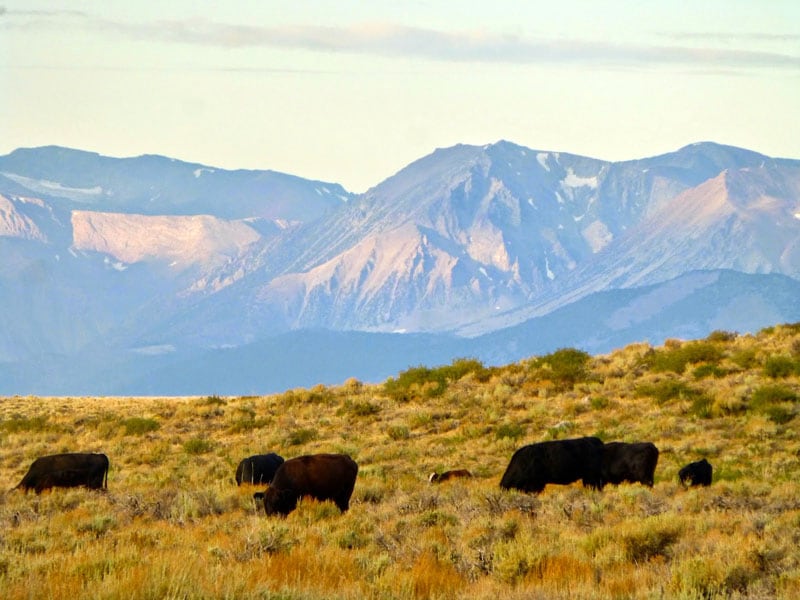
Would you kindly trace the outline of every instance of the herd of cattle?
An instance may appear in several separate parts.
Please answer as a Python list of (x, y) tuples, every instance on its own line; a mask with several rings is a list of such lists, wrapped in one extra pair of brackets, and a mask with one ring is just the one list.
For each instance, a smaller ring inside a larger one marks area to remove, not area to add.
[[(578, 438), (535, 443), (519, 448), (513, 455), (500, 481), (501, 488), (533, 493), (540, 493), (547, 484), (569, 484), (580, 480), (584, 486), (600, 490), (607, 484), (638, 483), (652, 487), (659, 451), (652, 442), (629, 443), (617, 442), (604, 443), (597, 437)], [(254, 494), (254, 498), (263, 504), (266, 515), (287, 515), (295, 509), (300, 498), (309, 497), (322, 501), (331, 500), (343, 512), (348, 510), (358, 471), (358, 464), (345, 454), (312, 454), (286, 460), (274, 453), (246, 457), (238, 464), (235, 475), (237, 485), (244, 483), (268, 486), (265, 491)], [(49, 488), (82, 486), (92, 489), (106, 489), (109, 460), (105, 454), (81, 453), (68, 453), (40, 457), (35, 460), (22, 480), (14, 489), (33, 490), (38, 494)], [(677, 475), (684, 486), (707, 486), (711, 484), (713, 466), (704, 459), (684, 466)], [(433, 483), (473, 476), (466, 468), (431, 474), (429, 481)]]

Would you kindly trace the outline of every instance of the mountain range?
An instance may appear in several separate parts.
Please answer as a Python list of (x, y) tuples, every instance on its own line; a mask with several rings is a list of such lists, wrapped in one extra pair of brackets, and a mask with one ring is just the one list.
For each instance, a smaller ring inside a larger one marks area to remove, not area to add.
[(748, 332), (773, 323), (800, 320), (800, 162), (709, 142), (693, 144), (661, 156), (614, 163), (561, 152), (539, 151), (504, 141), (484, 146), (459, 145), (434, 151), (362, 194), (352, 194), (336, 183), (307, 180), (273, 171), (227, 170), (156, 156), (116, 158), (60, 147), (18, 149), (0, 159), (0, 394), (226, 394), (261, 393), (348, 379), (380, 380), (416, 364), (440, 364), (468, 355), (496, 365), (572, 345), (597, 354), (637, 340), (657, 344), (670, 337), (699, 337), (718, 329)]

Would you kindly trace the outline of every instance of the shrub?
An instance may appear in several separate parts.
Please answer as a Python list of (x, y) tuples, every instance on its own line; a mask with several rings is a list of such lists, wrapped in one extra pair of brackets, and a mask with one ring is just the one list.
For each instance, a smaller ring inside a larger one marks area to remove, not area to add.
[(764, 368), (764, 374), (773, 379), (780, 378), (784, 378), (794, 374), (800, 373), (800, 363), (788, 356), (772, 356), (765, 361)]
[(291, 446), (296, 445), (301, 445), (316, 438), (316, 433), (313, 429), (303, 428), (299, 428), (288, 433), (286, 440), (286, 444)]
[(125, 435), (142, 435), (146, 433), (158, 430), (160, 427), (159, 423), (155, 420), (150, 418), (133, 417), (124, 420), (123, 423), (125, 430)]
[(482, 363), (476, 359), (460, 358), (454, 360), (451, 364), (434, 368), (422, 366), (413, 367), (401, 372), (396, 379), (391, 377), (384, 382), (384, 392), (392, 398), (398, 401), (407, 401), (418, 398), (431, 398), (441, 396), (446, 390), (449, 382), (457, 381), (469, 373), (474, 373), (478, 381), (486, 381), (490, 376), (490, 371), (484, 367)]
[(384, 392), (393, 399), (399, 401), (409, 401), (421, 397), (437, 397), (443, 394), (447, 385), (444, 374), (423, 366), (417, 366), (401, 372), (396, 379), (389, 377), (384, 384)]
[(781, 385), (768, 385), (757, 388), (752, 394), (750, 404), (751, 407), (757, 409), (770, 405), (783, 402), (797, 402), (798, 398), (797, 394), (789, 387)]
[(201, 404), (206, 405), (225, 405), (226, 401), (222, 398), (217, 395), (211, 395), (206, 397), (201, 400)]
[(703, 364), (693, 370), (692, 374), (695, 379), (702, 379), (708, 377), (720, 378), (725, 376), (729, 372), (713, 364)]
[(714, 343), (720, 343), (729, 342), (735, 340), (738, 335), (736, 332), (730, 332), (722, 330), (716, 330), (707, 335), (706, 341)]
[(387, 434), (391, 439), (396, 441), (401, 440), (408, 439), (410, 436), (410, 432), (408, 427), (403, 425), (392, 425), (387, 428)]
[(537, 370), (537, 378), (550, 378), (562, 388), (569, 389), (577, 382), (586, 380), (589, 372), (587, 366), (591, 356), (583, 351), (571, 348), (561, 348), (550, 354), (535, 359), (532, 366)]
[(183, 447), (184, 451), (189, 454), (196, 455), (208, 453), (213, 449), (213, 444), (211, 441), (204, 438), (194, 438), (184, 442)]
[(357, 416), (370, 416), (379, 413), (381, 408), (378, 405), (366, 400), (357, 402), (353, 402), (349, 400), (345, 402), (344, 409), (346, 411)]
[(795, 410), (794, 405), (798, 400), (797, 394), (791, 389), (782, 385), (769, 385), (757, 388), (753, 393), (750, 399), (749, 408), (755, 412), (766, 415), (769, 419), (778, 424), (783, 424), (793, 419), (795, 415)]
[(755, 349), (748, 348), (735, 353), (730, 356), (731, 360), (742, 369), (747, 369), (755, 367), (758, 363)]
[(436, 369), (443, 373), (446, 379), (452, 382), (457, 381), (468, 374), (474, 374), (475, 378), (480, 382), (488, 381), (491, 373), (479, 360), (472, 358), (457, 358), (449, 365)]
[(622, 533), (620, 540), (625, 558), (630, 562), (638, 563), (646, 561), (658, 556), (662, 556), (666, 554), (669, 548), (679, 537), (680, 529), (677, 525), (656, 517), (638, 523)]
[(723, 351), (716, 345), (709, 342), (692, 342), (676, 347), (669, 347), (648, 355), (647, 362), (653, 372), (673, 372), (680, 374), (685, 371), (687, 364), (709, 363), (714, 364), (720, 361), (723, 357)]
[(497, 427), (496, 434), (496, 439), (508, 438), (514, 440), (518, 439), (525, 434), (525, 428), (521, 425), (517, 423), (505, 423)]
[(49, 423), (46, 416), (26, 417), (17, 415), (13, 415), (11, 419), (2, 421), (2, 429), (8, 433), (29, 432), (44, 432), (54, 430), (55, 426)]
[(233, 421), (227, 430), (231, 433), (241, 433), (266, 427), (270, 423), (270, 419), (262, 418), (257, 419), (250, 416), (244, 416)]
[(713, 400), (704, 394), (699, 394), (693, 398), (691, 405), (689, 409), (689, 413), (704, 419), (712, 417), (711, 412)]
[(641, 384), (635, 388), (635, 395), (638, 397), (649, 396), (655, 399), (658, 404), (662, 404), (670, 400), (677, 398), (693, 398), (702, 393), (680, 381), (671, 379), (661, 381), (651, 384)]

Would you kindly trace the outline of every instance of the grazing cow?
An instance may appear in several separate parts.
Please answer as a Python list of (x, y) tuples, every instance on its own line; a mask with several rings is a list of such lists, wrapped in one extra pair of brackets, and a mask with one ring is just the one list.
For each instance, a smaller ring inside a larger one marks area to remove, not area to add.
[(284, 462), (284, 458), (275, 453), (268, 453), (270, 454), (255, 455), (242, 459), (236, 469), (235, 478), (237, 485), (244, 483), (253, 484), (268, 484), (272, 479), (277, 469)]
[(109, 460), (105, 454), (83, 453), (67, 453), (40, 457), (35, 460), (22, 480), (14, 489), (21, 488), (27, 493), (31, 488), (39, 495), (43, 490), (55, 487), (73, 487), (84, 486), (91, 489), (106, 489)]
[(712, 479), (712, 466), (704, 457), (702, 460), (690, 463), (680, 469), (678, 475), (681, 483), (685, 486), (710, 486)]
[(471, 478), (472, 476), (471, 472), (465, 469), (460, 469), (456, 470), (451, 470), (440, 473), (432, 472), (429, 477), (429, 482), (434, 483), (439, 483), (453, 479), (460, 478)]
[(650, 487), (654, 485), (654, 474), (659, 455), (659, 451), (653, 443), (647, 442), (630, 443), (618, 442), (605, 443), (603, 461), (603, 479), (606, 483), (617, 484), (627, 481), (633, 483), (639, 482)]
[(602, 465), (604, 446), (602, 441), (593, 437), (541, 442), (525, 446), (515, 451), (499, 485), (505, 489), (515, 488), (525, 492), (540, 493), (548, 483), (561, 484), (568, 484), (581, 479), (583, 485), (597, 489), (603, 489)]
[(267, 515), (277, 514), (285, 516), (295, 509), (298, 501), (301, 497), (308, 496), (321, 501), (332, 500), (342, 512), (348, 511), (350, 498), (354, 489), (358, 468), (357, 462), (345, 454), (315, 454), (289, 459), (280, 465), (266, 491), (254, 494), (254, 499), (262, 501)]

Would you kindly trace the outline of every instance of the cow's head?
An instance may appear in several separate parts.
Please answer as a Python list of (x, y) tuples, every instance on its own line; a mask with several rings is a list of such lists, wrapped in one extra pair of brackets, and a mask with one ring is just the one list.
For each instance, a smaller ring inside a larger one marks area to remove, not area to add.
[(268, 516), (278, 514), (284, 516), (296, 508), (298, 498), (294, 491), (282, 489), (280, 490), (270, 486), (261, 496), (263, 501), (265, 512)]

